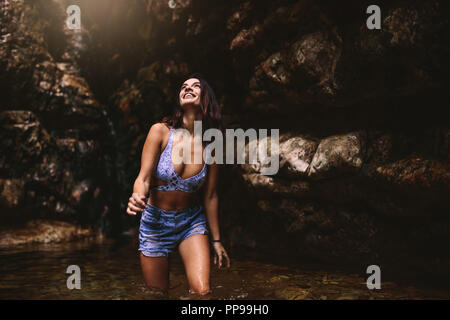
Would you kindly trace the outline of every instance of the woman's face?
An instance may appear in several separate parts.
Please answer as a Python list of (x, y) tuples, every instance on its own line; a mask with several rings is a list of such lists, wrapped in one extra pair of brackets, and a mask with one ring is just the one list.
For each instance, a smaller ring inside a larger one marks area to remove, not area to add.
[(180, 106), (183, 108), (188, 105), (195, 105), (200, 106), (201, 87), (200, 80), (196, 78), (193, 78), (186, 80), (181, 87), (179, 92)]

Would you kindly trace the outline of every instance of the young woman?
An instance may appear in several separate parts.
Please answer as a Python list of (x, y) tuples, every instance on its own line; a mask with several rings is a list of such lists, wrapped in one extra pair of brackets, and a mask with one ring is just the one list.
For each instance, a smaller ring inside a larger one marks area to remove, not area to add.
[[(220, 240), (217, 185), (219, 168), (217, 164), (207, 164), (203, 158), (201, 164), (194, 161), (194, 121), (202, 121), (202, 129), (216, 128), (221, 129), (221, 119), (219, 107), (213, 91), (206, 81), (198, 74), (194, 74), (183, 83), (179, 92), (177, 109), (171, 118), (155, 124), (151, 127), (143, 147), (140, 172), (134, 184), (133, 193), (128, 202), (127, 214), (132, 215), (142, 212), (140, 224), (139, 246), (141, 265), (145, 281), (148, 287), (167, 294), (169, 284), (168, 255), (178, 247), (179, 252), (184, 264), (191, 294), (206, 295), (210, 293), (210, 257), (209, 236), (214, 250), (214, 264), (230, 266), (230, 260)], [(172, 151), (178, 143), (191, 143), (191, 153), (191, 162), (176, 164), (180, 161), (173, 161)], [(188, 139), (177, 139), (174, 134), (175, 130), (181, 128), (186, 129), (190, 134)], [(145, 201), (149, 192), (148, 202)]]

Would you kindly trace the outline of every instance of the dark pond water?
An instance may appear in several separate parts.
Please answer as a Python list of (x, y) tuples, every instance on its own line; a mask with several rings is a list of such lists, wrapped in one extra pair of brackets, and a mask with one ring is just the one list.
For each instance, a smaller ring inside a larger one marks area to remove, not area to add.
[[(11, 249), (0, 249), (0, 299), (162, 299), (151, 294), (144, 284), (140, 268), (139, 257), (136, 250), (138, 244), (132, 237), (123, 239), (44, 245), (28, 245)], [(213, 292), (211, 298), (232, 300), (247, 299), (450, 299), (450, 293), (426, 289), (419, 289), (413, 286), (401, 285), (391, 282), (382, 282), (382, 290), (367, 290), (365, 278), (361, 275), (336, 271), (280, 265), (249, 258), (245, 252), (229, 251), (232, 261), (231, 269), (217, 269), (213, 264), (211, 278)], [(177, 252), (176, 253), (170, 257), (170, 286), (168, 299), (189, 299), (187, 283), (182, 262)], [(66, 283), (69, 276), (65, 271), (69, 265), (78, 265), (81, 270), (81, 290), (68, 290)]]

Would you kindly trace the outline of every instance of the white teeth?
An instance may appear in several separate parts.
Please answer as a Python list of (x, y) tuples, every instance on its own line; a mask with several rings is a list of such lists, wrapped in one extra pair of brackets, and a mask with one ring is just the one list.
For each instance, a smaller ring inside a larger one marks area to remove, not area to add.
[(185, 98), (189, 97), (187, 96), (193, 97), (195, 97), (191, 94), (189, 93), (185, 95)]

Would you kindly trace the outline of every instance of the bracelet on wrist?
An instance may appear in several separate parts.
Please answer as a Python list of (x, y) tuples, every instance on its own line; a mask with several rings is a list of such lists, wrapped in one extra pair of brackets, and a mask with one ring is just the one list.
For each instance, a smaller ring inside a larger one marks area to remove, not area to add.
[(221, 242), (220, 238), (219, 240), (211, 240), (211, 242)]

